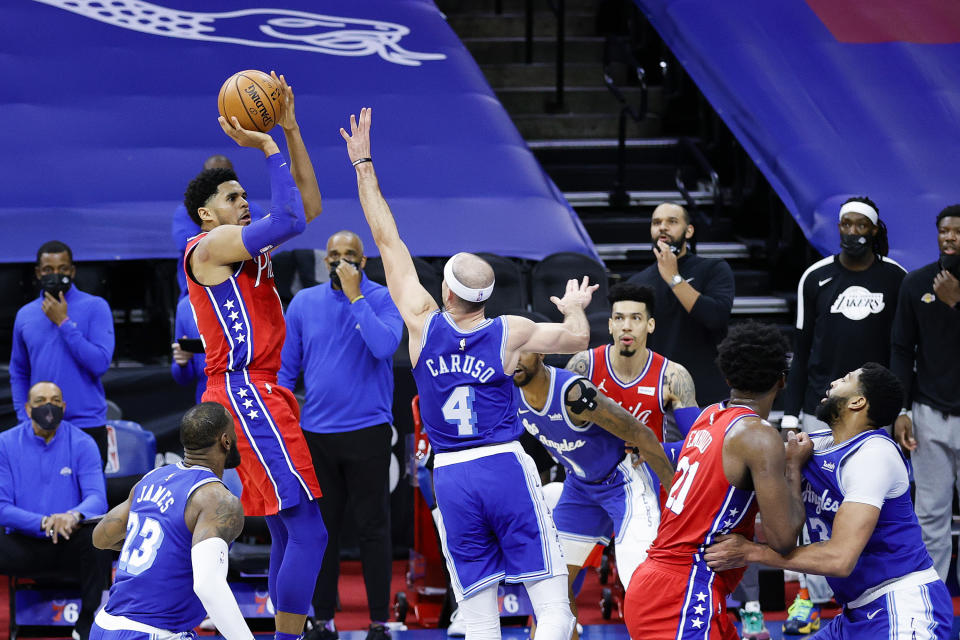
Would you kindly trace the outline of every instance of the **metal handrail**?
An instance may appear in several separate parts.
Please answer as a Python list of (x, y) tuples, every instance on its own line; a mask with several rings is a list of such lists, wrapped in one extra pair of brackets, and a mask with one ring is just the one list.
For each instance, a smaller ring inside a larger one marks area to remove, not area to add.
[[(644, 70), (628, 48), (624, 48), (624, 43), (608, 38), (604, 51), (603, 72), (603, 80), (605, 85), (621, 105), (618, 128), (617, 176), (614, 188), (610, 195), (609, 200), (610, 205), (614, 207), (627, 207), (630, 203), (630, 198), (626, 188), (626, 128), (628, 115), (634, 122), (640, 123), (646, 116), (648, 96)], [(626, 63), (633, 72), (641, 90), (640, 104), (637, 109), (631, 105), (620, 88), (612, 77), (611, 68), (614, 56), (611, 52), (614, 46), (620, 46), (622, 50), (617, 58)]]
[(675, 175), (676, 186), (690, 207), (695, 216), (700, 216), (709, 228), (713, 219), (720, 216), (722, 206), (718, 175), (697, 145), (689, 137), (680, 137), (680, 142), (693, 158), (701, 170), (710, 178), (710, 192), (713, 196), (714, 216), (710, 216), (699, 209), (683, 182), (682, 173), (679, 168)]
[[(549, 112), (561, 112), (566, 110), (565, 101), (565, 25), (566, 5), (565, 0), (547, 0), (547, 4), (557, 19), (557, 27), (555, 53), (556, 87), (554, 100), (549, 102), (545, 105), (545, 110)], [(533, 61), (533, 28), (534, 0), (526, 0), (525, 7), (525, 62), (530, 65)]]

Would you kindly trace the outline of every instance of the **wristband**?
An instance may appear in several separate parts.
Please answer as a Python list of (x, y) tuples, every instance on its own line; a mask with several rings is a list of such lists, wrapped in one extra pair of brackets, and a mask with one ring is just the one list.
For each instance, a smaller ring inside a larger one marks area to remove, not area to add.
[(912, 411), (905, 408), (904, 408), (900, 410), (899, 416), (907, 416), (912, 422)]
[(368, 157), (364, 157), (356, 160), (351, 163), (355, 167), (363, 163), (368, 163), (368, 162), (372, 163), (372, 158)]
[(353, 299), (349, 302), (352, 304), (364, 298), (365, 297), (362, 293)]

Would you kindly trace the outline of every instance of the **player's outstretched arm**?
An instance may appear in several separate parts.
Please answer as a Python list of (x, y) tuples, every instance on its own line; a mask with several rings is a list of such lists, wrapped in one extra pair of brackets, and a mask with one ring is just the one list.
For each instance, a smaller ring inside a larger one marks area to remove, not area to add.
[(778, 552), (786, 553), (795, 548), (805, 517), (805, 513), (801, 497), (801, 467), (812, 452), (814, 446), (805, 433), (798, 437), (791, 433), (786, 449), (778, 432), (765, 421), (754, 417), (745, 419), (724, 439), (724, 468), (731, 480), (729, 469), (739, 466), (738, 472), (747, 469), (763, 521), (764, 533), (769, 545)]
[(778, 568), (833, 577), (848, 577), (853, 570), (878, 521), (880, 509), (872, 505), (853, 502), (843, 502), (835, 516), (831, 538), (825, 541), (798, 547), (783, 556), (765, 545), (749, 541), (738, 535), (717, 537), (718, 542), (706, 549), (705, 558), (711, 568), (718, 571), (740, 566), (754, 561)]
[(121, 551), (125, 539), (128, 516), (137, 485), (135, 485), (125, 501), (111, 509), (96, 525), (92, 534), (92, 542), (96, 548), (117, 551)]
[(184, 515), (185, 522), (193, 533), (191, 556), (194, 579), (194, 590), (220, 634), (227, 640), (252, 640), (253, 636), (246, 624), (227, 582), (228, 556), (228, 546), (242, 531), (244, 520), (243, 510), (239, 500), (220, 483), (212, 482), (197, 489), (191, 496)]
[[(372, 122), (372, 109), (362, 108), (359, 120), (352, 114), (350, 118), (350, 134), (341, 127), (340, 132), (347, 145), (348, 156), (356, 168), (359, 197), (364, 214), (382, 259), (389, 291), (410, 333), (411, 350), (414, 344), (419, 345), (419, 336), (427, 317), (439, 307), (419, 281), (412, 258), (405, 244), (400, 237), (393, 214), (381, 191), (371, 158), (370, 133)], [(411, 357), (416, 361), (415, 354), (411, 351)]]
[(659, 478), (660, 482), (667, 491), (671, 488), (675, 471), (668, 459), (660, 442), (652, 430), (618, 404), (597, 390), (594, 384), (585, 379), (581, 379), (569, 385), (564, 403), (572, 420), (593, 422), (637, 449)]
[(280, 87), (282, 104), (281, 115), (277, 122), (283, 129), (290, 159), (291, 173), (300, 193), (305, 215), (306, 223), (310, 222), (322, 213), (322, 200), (316, 175), (313, 165), (302, 138), (299, 126), (295, 115), (293, 90), (282, 74), (278, 76), (275, 71), (271, 71), (271, 75)]
[(569, 279), (563, 299), (552, 295), (550, 299), (564, 315), (563, 323), (537, 323), (519, 316), (508, 316), (509, 332), (505, 357), (505, 371), (512, 371), (521, 352), (531, 352), (549, 354), (576, 353), (587, 348), (589, 343), (589, 325), (584, 310), (590, 303), (593, 293), (600, 285), (589, 285), (589, 277), (585, 276), (579, 284), (575, 279)]

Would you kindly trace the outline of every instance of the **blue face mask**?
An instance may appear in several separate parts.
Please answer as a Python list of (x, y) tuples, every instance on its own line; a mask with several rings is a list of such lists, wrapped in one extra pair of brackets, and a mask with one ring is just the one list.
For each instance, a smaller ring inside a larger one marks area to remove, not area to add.
[(62, 421), (64, 412), (63, 407), (50, 403), (31, 408), (31, 418), (42, 430), (51, 431), (56, 429)]

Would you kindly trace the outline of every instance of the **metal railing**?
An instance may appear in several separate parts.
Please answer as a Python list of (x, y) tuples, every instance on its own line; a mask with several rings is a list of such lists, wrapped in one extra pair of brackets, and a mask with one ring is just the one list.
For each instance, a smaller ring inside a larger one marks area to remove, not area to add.
[(712, 217), (700, 208), (685, 185), (682, 174), (682, 169), (678, 168), (675, 174), (675, 182), (678, 190), (684, 199), (688, 209), (696, 224), (709, 228), (712, 224), (713, 220), (720, 215), (722, 206), (718, 175), (698, 146), (689, 137), (681, 137), (679, 140), (682, 146), (690, 155), (699, 167), (708, 177), (710, 182), (709, 189), (713, 197), (713, 203), (714, 213)]
[[(605, 44), (603, 59), (603, 80), (605, 85), (620, 104), (617, 153), (617, 175), (615, 184), (609, 199), (610, 205), (614, 207), (627, 207), (630, 203), (630, 197), (626, 189), (626, 137), (627, 117), (638, 123), (646, 117), (648, 97), (644, 69), (632, 54), (629, 41), (619, 37), (608, 37)], [(622, 78), (638, 85), (641, 90), (639, 104), (634, 108), (615, 79), (622, 73)]]
[[(565, 0), (547, 0), (547, 4), (556, 18), (555, 63), (556, 74), (554, 98), (545, 104), (545, 111), (553, 113), (566, 112), (565, 97), (565, 79), (564, 75), (565, 57), (565, 29), (566, 5)], [(533, 64), (534, 15), (534, 0), (525, 0), (525, 64)]]

